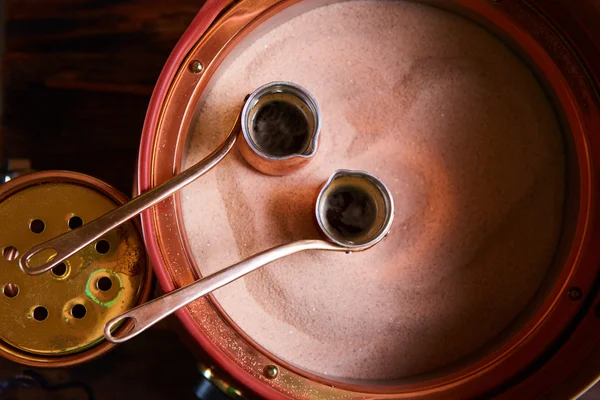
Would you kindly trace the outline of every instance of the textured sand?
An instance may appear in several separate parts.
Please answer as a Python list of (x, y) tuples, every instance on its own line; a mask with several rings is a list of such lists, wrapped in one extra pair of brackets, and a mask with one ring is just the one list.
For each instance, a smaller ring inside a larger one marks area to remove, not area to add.
[(216, 148), (229, 129), (243, 96), (271, 80), (289, 80), (304, 86), (317, 98), (323, 117), (320, 146), (315, 161), (297, 174), (279, 178), (262, 175), (248, 167), (236, 151), (213, 171), (183, 191), (184, 222), (194, 256), (203, 274), (211, 273), (269, 247), (296, 239), (317, 237), (311, 206), (319, 186), (337, 168), (364, 169), (380, 177), (393, 193), (397, 212), (391, 235), (383, 242), (364, 254), (302, 253), (273, 264), (215, 292), (216, 298), (235, 322), (265, 349), (302, 368), (332, 377), (369, 378), (397, 378), (432, 370), (480, 348), (511, 322), (530, 300), (547, 271), (560, 230), (564, 184), (564, 158), (559, 129), (547, 99), (530, 71), (494, 37), (460, 17), (426, 6), (400, 2), (355, 1), (322, 7), (293, 19), (254, 42), (218, 80), (202, 107), (185, 163), (188, 167)]

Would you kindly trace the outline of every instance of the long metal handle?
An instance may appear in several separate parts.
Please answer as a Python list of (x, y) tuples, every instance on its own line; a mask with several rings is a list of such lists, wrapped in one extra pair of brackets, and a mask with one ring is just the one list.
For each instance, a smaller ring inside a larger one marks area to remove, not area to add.
[[(112, 211), (74, 230), (35, 246), (23, 254), (19, 260), (19, 268), (29, 275), (39, 275), (51, 269), (81, 249), (99, 238), (106, 233), (152, 206), (163, 200), (209, 171), (225, 157), (234, 146), (240, 130), (240, 118), (239, 113), (232, 129), (224, 141), (214, 152), (198, 163), (155, 188), (144, 193)], [(55, 256), (50, 260), (38, 266), (30, 267), (29, 262), (33, 256), (43, 251), (55, 252)]]
[[(116, 344), (124, 342), (134, 337), (185, 305), (261, 267), (279, 259), (301, 251), (310, 250), (341, 251), (347, 251), (347, 248), (322, 240), (302, 240), (272, 248), (197, 281), (189, 285), (185, 286), (137, 307), (113, 319), (106, 324), (104, 330), (105, 337), (111, 342)], [(114, 337), (111, 332), (115, 326), (127, 319), (134, 319), (134, 328), (122, 336)]]

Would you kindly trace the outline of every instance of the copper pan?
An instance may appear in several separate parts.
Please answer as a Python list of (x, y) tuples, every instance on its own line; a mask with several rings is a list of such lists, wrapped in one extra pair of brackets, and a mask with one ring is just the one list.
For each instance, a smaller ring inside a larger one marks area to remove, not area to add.
[[(591, 0), (574, 2), (566, 0), (544, 1), (441, 0), (425, 2), (463, 15), (497, 34), (527, 61), (544, 82), (562, 119), (568, 153), (569, 191), (562, 244), (558, 250), (556, 274), (548, 278), (550, 283), (531, 308), (528, 318), (499, 345), (481, 357), (433, 378), (426, 377), (410, 382), (343, 382), (330, 380), (299, 370), (266, 352), (233, 325), (210, 297), (199, 300), (176, 312), (184, 327), (198, 344), (246, 395), (273, 398), (471, 398), (475, 397), (526, 398), (557, 396), (561, 398), (574, 396), (596, 380), (600, 371), (600, 296), (599, 290), (600, 230), (597, 195), (600, 148), (600, 101), (597, 90), (600, 83), (600, 7)], [(312, 0), (243, 0), (236, 2), (225, 0), (208, 0), (180, 40), (167, 62), (154, 91), (145, 122), (139, 155), (138, 178), (140, 191), (145, 191), (167, 180), (180, 170), (183, 152), (196, 107), (210, 87), (210, 83), (244, 41), (273, 25), (324, 3)], [(183, 232), (179, 194), (142, 214), (143, 230), (148, 253), (162, 288), (167, 291), (189, 284), (199, 277)], [(273, 365), (278, 372), (273, 380)]]

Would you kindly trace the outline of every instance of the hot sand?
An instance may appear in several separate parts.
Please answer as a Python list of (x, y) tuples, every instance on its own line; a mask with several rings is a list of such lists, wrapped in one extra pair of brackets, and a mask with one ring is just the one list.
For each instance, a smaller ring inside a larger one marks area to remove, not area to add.
[(393, 193), (397, 213), (390, 236), (369, 251), (350, 255), (307, 252), (285, 258), (215, 292), (216, 299), (237, 325), (266, 350), (299, 367), (331, 377), (362, 378), (397, 378), (437, 369), (479, 348), (505, 328), (532, 298), (548, 270), (559, 235), (564, 191), (564, 164), (561, 134), (548, 100), (529, 69), (498, 40), (466, 19), (429, 7), (401, 2), (356, 1), (320, 7), (285, 23), (258, 39), (223, 73), (203, 104), (184, 165), (190, 166), (215, 149), (228, 132), (246, 94), (270, 81), (288, 80), (306, 87), (316, 98), (322, 111), (321, 139), (316, 159), (301, 171), (286, 177), (271, 177), (255, 172), (235, 150), (213, 171), (183, 190), (184, 223), (193, 255), (203, 275), (209, 274), (272, 246), (299, 239), (318, 237), (312, 207), (318, 188), (336, 168), (363, 169), (381, 178)]

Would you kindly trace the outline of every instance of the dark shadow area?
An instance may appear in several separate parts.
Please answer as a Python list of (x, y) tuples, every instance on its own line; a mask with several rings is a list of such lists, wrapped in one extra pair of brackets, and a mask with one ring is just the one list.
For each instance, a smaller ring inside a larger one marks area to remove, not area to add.
[(119, 346), (108, 354), (90, 362), (70, 368), (33, 368), (17, 364), (0, 358), (0, 400), (42, 400), (67, 399), (72, 400), (97, 399), (144, 399), (148, 400), (171, 399), (193, 400), (195, 389), (201, 378), (196, 361), (174, 331), (163, 329), (152, 329), (127, 343)]

